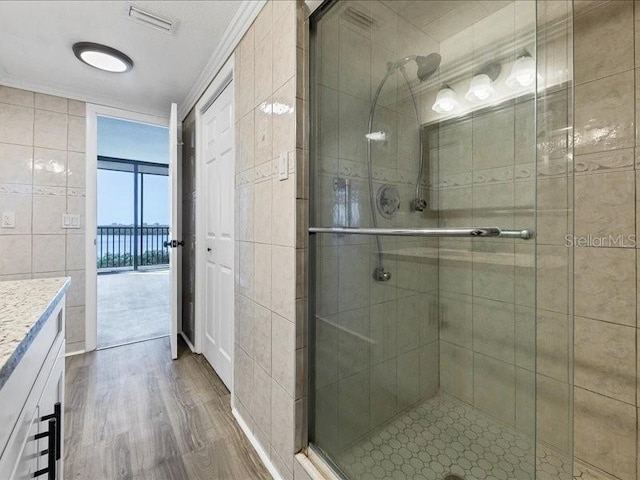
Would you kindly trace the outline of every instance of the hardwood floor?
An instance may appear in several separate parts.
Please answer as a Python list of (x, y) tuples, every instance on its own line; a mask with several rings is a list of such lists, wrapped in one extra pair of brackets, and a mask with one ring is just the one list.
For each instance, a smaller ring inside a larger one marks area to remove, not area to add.
[(178, 361), (170, 360), (168, 337), (67, 358), (66, 364), (65, 479), (90, 480), (167, 480), (270, 479), (270, 476), (232, 416), (230, 405), (230, 393), (203, 357), (192, 354), (182, 342)]

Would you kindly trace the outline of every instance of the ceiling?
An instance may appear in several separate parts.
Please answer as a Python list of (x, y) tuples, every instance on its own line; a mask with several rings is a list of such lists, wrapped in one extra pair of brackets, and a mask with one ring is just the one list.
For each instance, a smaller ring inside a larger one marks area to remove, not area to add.
[[(233, 28), (233, 20), (244, 2), (216, 0), (212, 1), (134, 1), (134, 5), (150, 13), (175, 21), (178, 25), (174, 34), (169, 34), (131, 20), (126, 16), (127, 1), (0, 1), (0, 84), (33, 90), (156, 115), (167, 115), (171, 102), (180, 103), (186, 98), (228, 29)], [(77, 61), (70, 47), (79, 40), (104, 44), (122, 51), (132, 59), (135, 65), (132, 71), (122, 74), (114, 74), (100, 71)]]
[(460, 0), (456, 1), (444, 0), (437, 0), (427, 3), (420, 0), (409, 1), (403, 0), (386, 0), (382, 2), (406, 20), (422, 30), (426, 34), (441, 42), (456, 33), (465, 29), (490, 14), (510, 4), (514, 0)]

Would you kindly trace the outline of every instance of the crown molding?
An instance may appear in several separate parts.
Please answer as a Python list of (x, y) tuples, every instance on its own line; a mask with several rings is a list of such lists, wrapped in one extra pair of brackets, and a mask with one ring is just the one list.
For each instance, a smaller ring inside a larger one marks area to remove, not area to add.
[(229, 25), (217, 47), (210, 57), (203, 70), (184, 99), (179, 103), (178, 116), (182, 121), (200, 98), (212, 81), (231, 55), (242, 38), (255, 19), (267, 0), (243, 0), (241, 5), (231, 21)]
[(137, 113), (168, 118), (169, 112), (169, 104), (166, 109), (151, 108), (147, 105), (133, 104), (130, 102), (121, 101), (117, 99), (93, 95), (83, 95), (72, 92), (67, 89), (55, 85), (21, 81), (15, 79), (9, 76), (2, 76), (0, 79), (0, 85), (13, 88), (31, 91), (38, 93), (62, 97), (69, 99), (103, 106), (116, 108)]

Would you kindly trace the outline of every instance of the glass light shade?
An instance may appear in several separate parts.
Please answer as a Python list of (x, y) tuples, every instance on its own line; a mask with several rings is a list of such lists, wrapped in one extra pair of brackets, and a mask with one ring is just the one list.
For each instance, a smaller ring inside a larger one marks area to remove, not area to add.
[(110, 72), (120, 73), (128, 70), (128, 66), (126, 63), (119, 59), (106, 53), (95, 51), (85, 51), (80, 53), (82, 60), (88, 64), (96, 68)]
[(456, 109), (459, 105), (459, 101), (457, 95), (454, 90), (449, 87), (444, 87), (438, 91), (435, 102), (432, 107), (432, 110), (438, 113), (443, 114), (449, 113)]
[(464, 98), (473, 103), (487, 100), (494, 94), (495, 90), (491, 78), (485, 74), (477, 74), (472, 79), (469, 88)]
[(386, 133), (382, 131), (378, 131), (376, 132), (372, 132), (365, 135), (366, 138), (371, 141), (382, 142), (386, 142), (387, 138)]
[(126, 72), (132, 69), (134, 65), (132, 60), (126, 55), (118, 50), (104, 45), (91, 42), (77, 42), (72, 47), (74, 55), (82, 62), (97, 69), (113, 73), (121, 73)]
[(534, 59), (529, 54), (525, 54), (515, 61), (510, 74), (505, 83), (509, 88), (518, 88), (530, 86), (534, 83), (536, 76), (536, 64)]

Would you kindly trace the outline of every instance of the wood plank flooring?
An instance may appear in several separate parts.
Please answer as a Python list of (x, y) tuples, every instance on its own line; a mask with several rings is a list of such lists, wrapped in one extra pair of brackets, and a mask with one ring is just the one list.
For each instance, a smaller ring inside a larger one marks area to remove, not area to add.
[(162, 338), (71, 357), (66, 360), (65, 479), (100, 480), (232, 480), (267, 479), (271, 477), (235, 421), (230, 409), (230, 393), (203, 357), (194, 354), (181, 342), (178, 361), (170, 360), (169, 338)]

